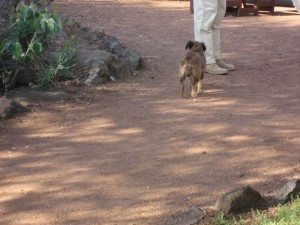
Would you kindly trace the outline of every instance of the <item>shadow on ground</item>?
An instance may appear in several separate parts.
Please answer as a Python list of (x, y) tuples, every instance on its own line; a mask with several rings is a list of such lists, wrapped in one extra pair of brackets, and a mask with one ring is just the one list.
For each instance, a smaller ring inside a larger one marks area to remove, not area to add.
[[(213, 205), (220, 194), (234, 187), (249, 184), (265, 195), (274, 195), (288, 180), (298, 178), (299, 174), (299, 96), (298, 61), (299, 49), (295, 46), (299, 37), (299, 23), (296, 17), (290, 16), (282, 18), (266, 16), (256, 17), (232, 17), (224, 19), (223, 50), (225, 59), (234, 63), (239, 68), (228, 76), (217, 77), (206, 75), (203, 96), (195, 100), (188, 97), (182, 99), (178, 97), (177, 65), (184, 50), (185, 42), (192, 37), (192, 19), (186, 10), (187, 2), (157, 2), (95, 1), (85, 4), (81, 2), (68, 3), (61, 1), (62, 11), (81, 19), (88, 25), (99, 23), (99, 27), (120, 36), (123, 42), (140, 50), (144, 58), (144, 68), (137, 77), (103, 86), (80, 89), (80, 93), (92, 97), (84, 101), (67, 100), (56, 102), (46, 102), (31, 106), (33, 111), (24, 117), (1, 122), (0, 139), (1, 184), (0, 189), (0, 224), (162, 224), (168, 216), (191, 205), (203, 207)], [(93, 14), (93, 19), (84, 16)], [(114, 17), (109, 16), (114, 11)]]

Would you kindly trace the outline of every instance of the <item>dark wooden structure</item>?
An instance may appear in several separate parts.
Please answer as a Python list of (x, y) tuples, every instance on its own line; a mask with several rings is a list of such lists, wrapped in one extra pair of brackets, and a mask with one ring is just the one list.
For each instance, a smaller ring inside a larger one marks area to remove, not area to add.
[[(258, 15), (259, 13), (259, 11), (268, 11), (272, 14), (274, 14), (275, 2), (275, 0), (226, 0), (226, 3), (227, 7), (231, 7), (236, 9), (236, 15), (238, 16), (241, 14), (249, 14), (253, 13), (254, 15)], [(190, 0), (190, 12), (193, 13), (193, 0)]]
[(194, 13), (193, 6), (193, 0), (190, 0), (190, 13), (193, 14)]
[(241, 12), (242, 6), (242, 2), (243, 4), (242, 0), (226, 0), (226, 6), (232, 8), (234, 8), (236, 11), (236, 15), (239, 16)]

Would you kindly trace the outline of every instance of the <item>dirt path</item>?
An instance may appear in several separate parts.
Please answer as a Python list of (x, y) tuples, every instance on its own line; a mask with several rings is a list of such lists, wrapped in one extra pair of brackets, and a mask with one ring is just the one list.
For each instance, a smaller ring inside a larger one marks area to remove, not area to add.
[(40, 102), (32, 107), (33, 111), (25, 116), (0, 123), (0, 225), (34, 224), (111, 225), (116, 224), (129, 225), (160, 225), (172, 214), (193, 205), (202, 207), (213, 205), (221, 193), (237, 186), (250, 185), (265, 195), (275, 195), (288, 180), (300, 178), (299, 155), (300, 137), (300, 81), (299, 77), (300, 37), (300, 16), (293, 13), (293, 9), (276, 8), (285, 12), (275, 16), (268, 15), (239, 17), (226, 17), (223, 23), (222, 37), (223, 57), (237, 66), (237, 70), (226, 76), (205, 75), (204, 94), (196, 100), (179, 98), (178, 67), (186, 42), (193, 37), (193, 24), (187, 2), (138, 0), (100, 1), (70, 1), (58, 1), (62, 11), (94, 29), (104, 29), (106, 33), (118, 37), (122, 43), (139, 51), (144, 58), (145, 69), (139, 72), (135, 78), (93, 88), (81, 87), (80, 94), (83, 100), (79, 102), (62, 101), (56, 102)]

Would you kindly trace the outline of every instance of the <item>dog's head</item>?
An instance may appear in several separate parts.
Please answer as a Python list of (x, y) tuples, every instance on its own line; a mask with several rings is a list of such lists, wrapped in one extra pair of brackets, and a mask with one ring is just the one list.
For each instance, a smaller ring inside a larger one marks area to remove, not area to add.
[(199, 51), (204, 52), (206, 51), (206, 47), (204, 43), (203, 42), (193, 41), (188, 41), (188, 43), (186, 45), (185, 49), (190, 49), (192, 51), (197, 51), (201, 50)]

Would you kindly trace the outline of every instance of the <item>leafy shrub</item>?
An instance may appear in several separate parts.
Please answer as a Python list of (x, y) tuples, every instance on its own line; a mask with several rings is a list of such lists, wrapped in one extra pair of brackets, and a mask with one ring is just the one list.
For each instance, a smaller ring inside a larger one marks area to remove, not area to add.
[[(57, 54), (55, 58), (50, 60), (45, 58), (45, 56), (49, 56), (49, 46), (48, 37), (58, 34), (62, 29), (62, 20), (57, 9), (52, 13), (47, 10), (48, 5), (53, 0), (47, 1), (46, 7), (41, 7), (38, 0), (34, 0), (30, 5), (23, 4), (15, 16), (15, 20), (10, 27), (10, 35), (0, 42), (0, 65), (4, 65), (3, 61), (8, 57), (3, 57), (9, 55), (17, 64), (25, 66), (31, 69), (40, 76), (37, 81), (42, 83), (37, 86), (42, 88), (53, 85), (55, 81), (65, 80), (70, 78), (70, 74), (75, 65), (74, 58), (75, 50), (72, 46), (74, 43), (71, 38), (66, 44), (62, 52)], [(6, 84), (8, 80), (13, 80), (12, 76), (17, 76), (18, 69), (13, 75), (9, 69), (5, 68), (0, 69), (1, 78), (6, 87), (10, 85)]]
[(76, 51), (77, 50), (73, 47), (74, 45), (74, 36), (72, 36), (66, 43), (64, 46), (63, 50), (57, 54), (51, 65), (53, 70), (52, 71), (51, 76), (52, 76), (54, 80), (61, 81), (67, 80), (71, 78), (71, 73), (73, 70), (75, 66), (75, 62), (74, 58)]

